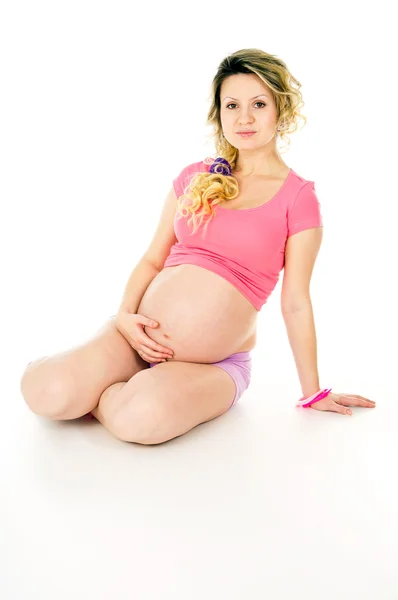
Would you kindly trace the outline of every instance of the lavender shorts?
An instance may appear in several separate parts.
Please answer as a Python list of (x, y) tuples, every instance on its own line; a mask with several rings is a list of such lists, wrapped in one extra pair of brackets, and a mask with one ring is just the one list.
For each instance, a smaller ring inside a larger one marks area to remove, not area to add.
[[(221, 368), (231, 376), (235, 384), (236, 390), (235, 396), (230, 408), (235, 405), (244, 392), (248, 387), (250, 383), (252, 366), (252, 361), (250, 351), (246, 351), (233, 354), (221, 361), (214, 363), (208, 363)], [(149, 363), (150, 368), (161, 363), (157, 362)]]

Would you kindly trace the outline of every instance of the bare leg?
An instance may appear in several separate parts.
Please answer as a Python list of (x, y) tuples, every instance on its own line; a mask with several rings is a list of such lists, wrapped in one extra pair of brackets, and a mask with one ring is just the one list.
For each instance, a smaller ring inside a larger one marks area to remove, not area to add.
[(91, 410), (91, 414), (107, 429), (114, 434), (112, 426), (113, 419), (112, 418), (116, 411), (119, 405), (116, 400), (121, 389), (125, 386), (126, 382), (117, 382), (106, 389), (101, 396), (98, 404), (95, 408)]
[(89, 340), (67, 351), (33, 361), (27, 366), (20, 383), (21, 392), (30, 409), (38, 415), (51, 419), (73, 419), (82, 416), (95, 408), (98, 404), (102, 393), (115, 383), (123, 384), (141, 370), (148, 368), (148, 363), (143, 360), (116, 328), (115, 319), (111, 317)]

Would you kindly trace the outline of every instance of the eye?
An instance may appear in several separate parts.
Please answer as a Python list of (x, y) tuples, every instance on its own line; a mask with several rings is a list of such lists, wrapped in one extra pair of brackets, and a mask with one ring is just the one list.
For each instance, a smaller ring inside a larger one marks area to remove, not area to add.
[[(260, 104), (264, 106), (266, 106), (264, 102), (260, 101), (258, 101), (254, 104)], [(230, 108), (228, 107), (233, 105), (236, 106), (236, 104), (235, 103), (231, 103), (227, 105), (226, 108)]]

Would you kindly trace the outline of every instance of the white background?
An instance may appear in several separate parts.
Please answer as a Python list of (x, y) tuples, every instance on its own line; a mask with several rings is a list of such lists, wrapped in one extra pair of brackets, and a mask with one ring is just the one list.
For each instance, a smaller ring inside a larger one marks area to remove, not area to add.
[[(0, 77), (1, 321), (2, 395), (0, 429), (1, 494), (0, 499), (0, 596), (2, 600), (125, 599), (291, 600), (297, 598), (332, 600), (398, 600), (397, 435), (397, 299), (396, 72), (393, 21), (389, 3), (214, 3), (63, 2), (14, 2), (0, 5)], [(353, 417), (294, 408), (301, 391), (279, 306), (281, 280), (258, 317), (258, 343), (253, 353), (252, 385), (233, 411), (166, 444), (152, 447), (120, 443), (96, 422), (49, 423), (28, 412), (18, 384), (28, 361), (70, 348), (93, 334), (117, 309), (129, 275), (150, 242), (167, 192), (183, 167), (215, 152), (206, 125), (211, 81), (222, 58), (237, 50), (254, 47), (281, 57), (302, 85), (307, 125), (293, 136), (284, 161), (302, 176), (315, 182), (324, 221), (324, 239), (313, 274), (311, 291), (316, 324), (321, 386), (377, 400), (376, 410), (353, 408)]]

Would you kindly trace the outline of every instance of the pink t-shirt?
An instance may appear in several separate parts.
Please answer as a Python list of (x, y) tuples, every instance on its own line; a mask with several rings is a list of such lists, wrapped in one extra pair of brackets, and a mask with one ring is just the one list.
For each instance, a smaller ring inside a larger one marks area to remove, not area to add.
[[(323, 226), (320, 204), (315, 191), (313, 181), (306, 180), (291, 169), (281, 188), (274, 197), (263, 205), (253, 208), (232, 210), (218, 205), (214, 206), (215, 214), (208, 224), (205, 237), (203, 237), (203, 228), (209, 216), (205, 216), (203, 223), (194, 235), (191, 235), (193, 224), (187, 225), (188, 217), (175, 217), (174, 224), (175, 233), (178, 243), (173, 245), (163, 267), (175, 266), (182, 264), (192, 264), (209, 270), (221, 276), (237, 288), (253, 305), (259, 311), (277, 284), (280, 273), (284, 266), (284, 254), (287, 237), (306, 229)], [(209, 171), (210, 166), (202, 161), (187, 165), (173, 182), (177, 198), (182, 195), (191, 178), (199, 172)]]

